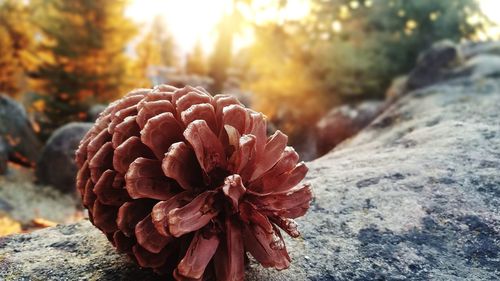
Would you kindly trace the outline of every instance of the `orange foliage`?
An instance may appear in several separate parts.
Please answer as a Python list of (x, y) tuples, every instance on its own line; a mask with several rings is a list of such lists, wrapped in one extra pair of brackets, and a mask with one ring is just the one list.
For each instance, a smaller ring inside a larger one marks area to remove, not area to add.
[(0, 237), (12, 234), (19, 233), (22, 231), (21, 225), (20, 223), (5, 215), (0, 215)]

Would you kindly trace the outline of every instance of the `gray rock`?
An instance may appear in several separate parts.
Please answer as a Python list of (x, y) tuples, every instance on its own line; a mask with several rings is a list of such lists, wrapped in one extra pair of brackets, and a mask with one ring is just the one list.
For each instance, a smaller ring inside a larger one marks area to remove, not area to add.
[(458, 68), (454, 71), (454, 75), (458, 77), (462, 77), (469, 76), (476, 79), (487, 77), (500, 77), (500, 55), (494, 55), (482, 54), (473, 57), (464, 63), (462, 67)]
[[(306, 180), (313, 184), (315, 197), (310, 210), (306, 216), (298, 220), (302, 235), (299, 239), (285, 239), (293, 261), (290, 269), (279, 272), (250, 263), (246, 280), (499, 280), (500, 276), (500, 121), (500, 81), (491, 79), (472, 80), (462, 79), (413, 92), (398, 100), (369, 126), (348, 142), (344, 143), (325, 156), (310, 163), (310, 172)], [(0, 243), (0, 280), (155, 280), (149, 271), (142, 271), (115, 252), (103, 236), (87, 222), (4, 238)]]
[(452, 42), (448, 40), (444, 40), (434, 43), (432, 47), (426, 50), (419, 55), (415, 68), (409, 73), (406, 88), (409, 90), (413, 90), (425, 87), (447, 79), (449, 78), (449, 68), (461, 63), (461, 54), (458, 47)]
[[(474, 78), (489, 77), (496, 77), (500, 76), (500, 41), (486, 42), (468, 42), (460, 44), (455, 44), (447, 39), (436, 43), (430, 48), (420, 54), (415, 67), (410, 73), (405, 86), (406, 90), (415, 90), (453, 79), (457, 79), (470, 77)], [(394, 90), (399, 90), (399, 84), (395, 84)], [(387, 93), (392, 93), (393, 84)]]
[(489, 41), (487, 42), (469, 42), (463, 43), (460, 45), (460, 49), (462, 54), (464, 58), (468, 59), (475, 56), (480, 55), (496, 55), (500, 56), (500, 41)]
[(54, 132), (47, 142), (43, 150), (40, 158), (36, 166), (36, 176), (39, 183), (50, 185), (63, 192), (75, 192), (75, 182), (77, 169), (74, 161), (75, 153), (80, 141), (90, 128), (92, 127), (93, 123), (84, 123), (74, 122), (65, 125)]
[(0, 95), (0, 136), (6, 141), (9, 152), (9, 159), (20, 164), (30, 166), (34, 165), (39, 155), (42, 146), (35, 133), (29, 121), (25, 110), (21, 105), (5, 95)]
[(0, 137), (0, 175), (5, 174), (7, 171), (8, 153), (8, 147), (2, 137)]
[(102, 111), (107, 107), (107, 105), (101, 104), (96, 104), (91, 106), (87, 113), (87, 120), (90, 122), (95, 122), (99, 116)]
[(500, 80), (473, 80), (465, 79), (415, 92), (397, 102), (365, 130), (324, 157), (310, 163), (311, 171), (307, 179), (314, 185), (315, 199), (310, 212), (299, 221), (302, 231), (303, 240), (287, 240), (287, 246), (291, 249), (294, 262), (289, 270), (281, 272), (253, 267), (249, 274), (249, 280), (498, 280), (500, 275), (500, 137), (499, 109), (500, 99)]
[(24, 234), (0, 239), (0, 280), (52, 280), (63, 281), (86, 280), (163, 280), (147, 270), (142, 270), (130, 262), (126, 256), (119, 255), (104, 237), (86, 220), (85, 222), (36, 231), (31, 234)]
[(299, 161), (310, 161), (315, 159), (319, 157), (317, 146), (317, 141), (318, 143), (316, 132), (314, 127), (312, 127), (305, 130), (300, 133), (302, 134), (296, 134), (290, 142), (290, 145), (296, 150), (300, 157)]
[(383, 110), (385, 103), (380, 101), (364, 101), (356, 105), (343, 105), (332, 109), (316, 124), (317, 148), (319, 155), (323, 155), (343, 141), (353, 136), (375, 119), (378, 114)]

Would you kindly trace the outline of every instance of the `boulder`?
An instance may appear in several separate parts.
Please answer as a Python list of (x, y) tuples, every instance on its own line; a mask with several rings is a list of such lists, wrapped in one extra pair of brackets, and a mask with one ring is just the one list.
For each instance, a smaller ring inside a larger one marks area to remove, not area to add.
[(462, 67), (457, 68), (454, 72), (455, 77), (465, 77), (469, 76), (477, 79), (485, 77), (500, 77), (500, 55), (494, 55), (482, 54), (473, 57), (465, 62)]
[[(420, 54), (415, 67), (410, 73), (406, 82), (404, 91), (420, 89), (432, 85), (450, 80), (470, 77), (475, 78), (490, 76), (496, 77), (500, 76), (500, 42), (467, 42), (460, 44), (455, 44), (447, 39), (436, 43), (430, 48)], [(395, 80), (386, 94), (400, 93), (400, 85), (399, 81)]]
[(300, 157), (299, 161), (311, 161), (319, 157), (317, 146), (317, 141), (318, 143), (316, 132), (314, 127), (310, 128), (307, 128), (299, 134), (294, 134), (293, 139), (289, 139), (289, 144), (296, 150)]
[(102, 111), (107, 107), (107, 105), (101, 104), (95, 104), (90, 107), (87, 113), (87, 121), (90, 122), (95, 122), (99, 116)]
[(317, 146), (317, 152), (322, 155), (329, 151), (341, 142), (353, 136), (372, 121), (382, 110), (384, 106), (384, 102), (378, 101), (365, 101), (355, 105), (343, 105), (332, 109), (316, 124)]
[(63, 192), (73, 192), (75, 189), (75, 182), (77, 169), (74, 161), (75, 153), (80, 141), (89, 129), (92, 127), (93, 123), (74, 122), (63, 126), (55, 131), (48, 140), (41, 154), (41, 156), (36, 166), (36, 176), (39, 183), (43, 184), (50, 185)]
[(5, 174), (7, 171), (8, 153), (8, 147), (4, 140), (0, 136), (0, 175)]
[[(246, 280), (346, 280), (498, 280), (500, 276), (500, 172), (500, 128), (499, 123), (500, 81), (490, 78), (480, 79), (460, 79), (412, 92), (395, 102), (367, 128), (323, 157), (309, 163), (310, 172), (305, 180), (312, 184), (315, 196), (308, 214), (297, 220), (302, 234), (300, 239), (285, 239), (292, 260), (289, 270), (280, 271), (265, 269), (251, 261), (247, 269)], [(0, 240), (0, 280), (165, 280), (151, 274), (149, 270), (142, 270), (115, 251), (103, 235), (88, 222), (75, 223), (26, 234), (10, 236)]]
[(496, 55), (500, 56), (500, 41), (489, 41), (485, 42), (469, 42), (463, 43), (460, 45), (460, 49), (462, 54), (464, 58), (468, 59), (478, 55)]
[(28, 118), (24, 107), (9, 97), (4, 95), (0, 95), (0, 135), (4, 140), (6, 142), (10, 160), (26, 166), (33, 166), (39, 156), (42, 145), (35, 133)]
[(445, 40), (434, 43), (431, 47), (420, 54), (417, 60), (416, 65), (413, 70), (409, 73), (406, 88), (409, 90), (413, 90), (425, 87), (437, 83), (437, 82), (449, 79), (450, 74), (449, 71), (456, 65), (461, 63), (461, 54), (458, 47), (452, 42), (448, 40)]

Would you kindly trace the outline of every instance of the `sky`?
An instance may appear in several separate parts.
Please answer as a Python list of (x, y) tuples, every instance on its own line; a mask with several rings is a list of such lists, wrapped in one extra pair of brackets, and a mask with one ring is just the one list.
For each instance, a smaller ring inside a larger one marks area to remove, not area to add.
[[(132, 0), (126, 11), (126, 15), (135, 21), (142, 24), (147, 25), (158, 15), (164, 17), (164, 21), (176, 40), (177, 47), (182, 55), (191, 51), (198, 40), (201, 42), (207, 52), (211, 50), (215, 36), (215, 28), (223, 14), (227, 11), (233, 0)], [(284, 15), (279, 15), (288, 18), (300, 18), (307, 14), (309, 7), (307, 0), (288, 0), (289, 5)], [(491, 19), (500, 24), (500, 0), (479, 0), (485, 14)], [(259, 10), (260, 7), (273, 0), (254, 0), (253, 12), (257, 10), (260, 12), (254, 14), (256, 21), (263, 21), (271, 19), (277, 15), (271, 10)], [(252, 41), (251, 32), (243, 32), (235, 41), (236, 49), (245, 45)], [(500, 27), (490, 32), (500, 35)]]

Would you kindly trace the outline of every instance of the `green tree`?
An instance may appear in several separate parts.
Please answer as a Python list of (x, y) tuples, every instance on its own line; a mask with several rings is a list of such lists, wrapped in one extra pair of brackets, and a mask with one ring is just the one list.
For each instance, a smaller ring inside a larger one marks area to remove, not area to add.
[[(457, 41), (463, 38), (471, 38), (481, 27), (483, 17), (476, 0), (449, 0), (445, 1), (423, 0), (414, 1), (406, 0), (313, 0), (311, 4), (311, 14), (306, 18), (293, 20), (281, 19), (263, 24), (258, 23), (254, 25), (255, 41), (249, 48), (249, 75), (246, 82), (246, 87), (250, 88), (256, 97), (255, 106), (266, 114), (273, 121), (293, 137), (299, 136), (308, 129), (325, 110), (341, 103), (352, 102), (368, 98), (382, 98), (389, 83), (395, 76), (406, 73), (413, 67), (419, 52), (427, 48), (434, 42), (445, 38)], [(287, 4), (284, 0), (279, 4), (271, 3), (279, 16)], [(471, 21), (471, 17), (477, 17), (478, 21)]]
[(128, 59), (124, 51), (127, 43), (134, 34), (135, 28), (131, 22), (123, 16), (125, 1), (101, 0), (79, 0), (75, 1), (55, 0), (32, 0), (31, 4), (33, 9), (32, 16), (35, 23), (40, 30), (41, 37), (38, 48), (38, 56), (40, 60), (37, 69), (31, 74), (36, 82), (36, 88), (41, 94), (46, 103), (45, 110), (49, 122), (42, 124), (46, 129), (50, 130), (70, 121), (84, 119), (89, 104), (97, 102), (107, 102), (123, 94), (127, 83)]
[[(339, 96), (346, 101), (369, 97), (382, 97), (385, 90), (394, 77), (408, 72), (413, 66), (419, 53), (438, 40), (449, 39), (457, 42), (465, 38), (472, 38), (486, 21), (476, 0), (450, 0), (444, 1), (422, 0), (416, 1), (394, 0), (361, 0), (355, 1), (339, 0), (317, 1), (315, 3), (317, 18), (307, 27), (313, 31), (311, 41), (315, 43), (313, 71), (324, 80), (325, 91)], [(472, 18), (480, 19), (473, 22)]]

